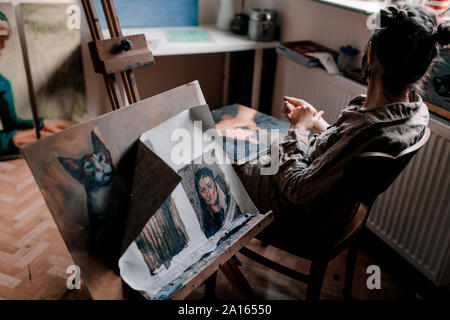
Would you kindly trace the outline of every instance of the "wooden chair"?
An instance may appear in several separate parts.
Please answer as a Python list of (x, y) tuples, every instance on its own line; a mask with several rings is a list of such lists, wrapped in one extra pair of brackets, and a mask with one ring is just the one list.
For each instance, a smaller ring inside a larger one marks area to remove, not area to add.
[[(362, 154), (356, 158), (346, 178), (331, 191), (330, 202), (326, 210), (332, 213), (327, 216), (327, 212), (321, 212), (328, 221), (318, 221), (317, 228), (309, 228), (309, 232), (291, 231), (289, 236), (283, 227), (275, 227), (267, 229), (257, 237), (264, 243), (311, 261), (309, 275), (293, 270), (271, 260), (245, 247), (239, 252), (244, 255), (267, 267), (299, 281), (307, 283), (306, 300), (318, 300), (328, 262), (348, 248), (348, 253), (346, 267), (344, 297), (351, 298), (352, 283), (358, 247), (360, 231), (365, 224), (371, 207), (377, 196), (385, 191), (393, 182), (406, 166), (415, 154), (425, 145), (430, 135), (430, 131), (428, 127), (419, 141), (396, 156), (383, 153), (368, 152)], [(344, 189), (349, 190), (347, 198), (340, 193), (339, 198), (333, 197), (333, 192)]]

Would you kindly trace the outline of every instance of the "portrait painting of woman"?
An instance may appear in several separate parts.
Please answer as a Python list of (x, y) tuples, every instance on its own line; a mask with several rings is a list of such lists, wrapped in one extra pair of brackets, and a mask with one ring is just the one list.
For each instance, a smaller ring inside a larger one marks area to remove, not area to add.
[(241, 213), (240, 210), (230, 192), (230, 188), (224, 178), (224, 174), (222, 173), (217, 165), (204, 165), (189, 164), (180, 170), (179, 174), (183, 177), (182, 184), (195, 211), (199, 220), (201, 228), (207, 239), (213, 236), (230, 221), (231, 221)]

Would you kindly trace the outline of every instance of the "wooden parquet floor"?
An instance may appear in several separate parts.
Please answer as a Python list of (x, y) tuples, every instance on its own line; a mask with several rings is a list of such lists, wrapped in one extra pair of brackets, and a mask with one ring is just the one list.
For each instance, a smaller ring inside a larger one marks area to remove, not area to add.
[(0, 163), (0, 299), (59, 299), (67, 296), (66, 281), (67, 277), (66, 268), (74, 263), (52, 218), (42, 195), (24, 158)]

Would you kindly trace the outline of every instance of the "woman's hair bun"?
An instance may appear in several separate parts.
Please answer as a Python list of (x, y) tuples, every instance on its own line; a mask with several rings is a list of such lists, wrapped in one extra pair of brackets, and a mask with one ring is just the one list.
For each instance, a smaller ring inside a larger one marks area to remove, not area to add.
[(450, 24), (448, 23), (441, 23), (438, 27), (436, 35), (436, 42), (442, 46), (448, 45), (450, 42)]
[(383, 27), (389, 27), (397, 24), (402, 22), (408, 18), (408, 12), (404, 9), (399, 8), (395, 5), (392, 5), (380, 10), (380, 26)]

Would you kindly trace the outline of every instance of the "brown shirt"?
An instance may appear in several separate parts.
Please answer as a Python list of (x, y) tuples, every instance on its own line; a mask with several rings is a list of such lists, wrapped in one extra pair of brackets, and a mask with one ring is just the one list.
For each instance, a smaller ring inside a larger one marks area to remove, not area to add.
[(260, 175), (260, 169), (265, 166), (269, 166), (266, 159), (259, 160), (257, 164), (246, 164), (236, 169), (250, 196), (261, 211), (273, 210), (276, 216), (284, 218), (294, 215), (307, 214), (310, 208), (308, 204), (326, 201), (325, 196), (328, 190), (333, 187), (340, 178), (352, 159), (361, 152), (376, 151), (396, 155), (404, 149), (414, 144), (422, 135), (429, 122), (429, 113), (420, 96), (416, 95), (411, 103), (395, 103), (376, 107), (369, 110), (361, 108), (366, 96), (361, 96), (352, 100), (347, 108), (342, 111), (336, 122), (323, 133), (310, 135), (309, 131), (290, 129), (287, 135), (279, 143), (279, 156), (280, 164), (278, 172), (273, 175)]

